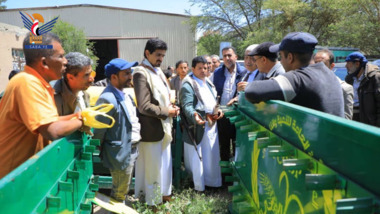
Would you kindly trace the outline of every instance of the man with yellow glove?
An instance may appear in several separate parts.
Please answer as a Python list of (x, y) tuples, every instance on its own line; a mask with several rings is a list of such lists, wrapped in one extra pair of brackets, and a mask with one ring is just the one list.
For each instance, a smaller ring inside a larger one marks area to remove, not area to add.
[[(107, 114), (115, 119), (115, 124), (112, 128), (106, 129), (105, 128), (101, 129), (98, 128), (94, 129), (94, 139), (100, 139), (101, 143), (101, 154), (103, 165), (109, 169), (111, 173), (113, 183), (112, 188), (111, 196), (115, 201), (124, 202), (126, 194), (128, 193), (130, 182), (135, 161), (138, 155), (137, 144), (140, 139), (140, 125), (136, 113), (136, 109), (131, 98), (127, 95), (123, 93), (123, 88), (129, 84), (132, 78), (132, 74), (131, 67), (136, 66), (138, 62), (128, 62), (119, 58), (117, 58), (110, 61), (105, 67), (105, 74), (110, 83), (104, 90), (100, 96), (96, 105), (107, 103), (108, 104), (113, 104), (114, 108), (110, 110)], [(104, 123), (110, 123), (110, 119), (105, 117), (99, 117), (98, 120)]]

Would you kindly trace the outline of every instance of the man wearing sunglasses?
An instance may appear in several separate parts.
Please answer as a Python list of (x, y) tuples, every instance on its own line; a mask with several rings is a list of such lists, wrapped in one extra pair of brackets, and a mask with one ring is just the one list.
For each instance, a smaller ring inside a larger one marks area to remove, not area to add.
[(65, 56), (67, 60), (66, 70), (63, 74), (63, 78), (60, 79), (53, 84), (53, 87), (55, 91), (54, 97), (58, 112), (60, 116), (65, 115), (71, 114), (75, 112), (81, 111), (89, 106), (89, 95), (85, 92), (93, 82), (96, 74), (92, 69), (92, 60), (88, 57), (78, 52), (70, 52)]

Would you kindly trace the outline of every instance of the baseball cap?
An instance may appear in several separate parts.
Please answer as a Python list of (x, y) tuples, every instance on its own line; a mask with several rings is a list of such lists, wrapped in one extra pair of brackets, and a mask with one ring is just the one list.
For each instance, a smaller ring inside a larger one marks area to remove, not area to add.
[(138, 65), (138, 63), (137, 61), (131, 62), (127, 62), (126, 60), (119, 58), (114, 58), (116, 59), (112, 59), (109, 63), (105, 65), (105, 74), (108, 78), (111, 77), (112, 74), (115, 74), (120, 71), (123, 70), (133, 67), (137, 65)]
[(345, 61), (348, 62), (348, 61), (353, 62), (357, 61), (365, 63), (369, 62), (368, 61), (366, 58), (362, 53), (358, 52), (352, 52), (354, 53), (350, 53), (346, 58)]
[(259, 55), (260, 56), (264, 56), (270, 58), (277, 58), (277, 53), (273, 53), (269, 51), (269, 48), (274, 45), (276, 45), (272, 42), (265, 42), (259, 45), (251, 51), (248, 55), (251, 56)]
[(270, 52), (275, 53), (282, 50), (285, 50), (290, 52), (305, 53), (314, 51), (315, 47), (318, 43), (318, 41), (312, 34), (305, 32), (293, 32), (288, 34), (283, 38), (283, 39), (280, 44), (278, 44), (274, 45), (269, 48)]

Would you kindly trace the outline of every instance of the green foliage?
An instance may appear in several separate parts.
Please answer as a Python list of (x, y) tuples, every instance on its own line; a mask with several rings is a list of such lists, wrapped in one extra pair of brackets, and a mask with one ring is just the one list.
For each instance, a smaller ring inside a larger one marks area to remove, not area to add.
[[(271, 41), (277, 43), (289, 32), (301, 31), (308, 32), (316, 36), (320, 45), (324, 46), (347, 47), (352, 47), (359, 48), (367, 54), (380, 54), (380, 10), (380, 1), (375, 0), (274, 0), (191, 0), (189, 1), (201, 8), (202, 15), (192, 18), (191, 22), (193, 27), (210, 32), (218, 32), (224, 41), (232, 42), (238, 50), (238, 55), (241, 56), (247, 46), (253, 44), (258, 44), (267, 41)], [(216, 39), (213, 47), (206, 45), (202, 37), (199, 41), (199, 50), (203, 53), (207, 53), (219, 47)], [(209, 37), (210, 33), (203, 37)]]
[(62, 45), (66, 53), (73, 52), (79, 52), (86, 55), (91, 58), (93, 62), (93, 66), (92, 67), (94, 71), (96, 69), (98, 57), (95, 55), (94, 50), (94, 45), (93, 43), (88, 41), (83, 30), (77, 28), (69, 23), (59, 20), (55, 25), (52, 31), (53, 33), (57, 34), (60, 38), (62, 42)]
[(219, 55), (219, 46), (220, 42), (224, 41), (225, 37), (218, 33), (214, 33), (203, 36), (199, 39), (197, 49), (197, 55), (199, 56), (207, 54), (208, 55), (216, 54)]
[(7, 1), (5, 0), (0, 0), (0, 10), (5, 9), (6, 9), (6, 6), (5, 5), (1, 5), (5, 2)]
[[(228, 209), (227, 206), (229, 202), (226, 198), (218, 195), (210, 195), (196, 192), (192, 189), (185, 189), (180, 192), (175, 192), (173, 199), (170, 203), (162, 204), (156, 207), (157, 213), (186, 214), (200, 213), (204, 214), (223, 213), (228, 213)], [(139, 213), (146, 214), (155, 213), (155, 212), (144, 203), (138, 202), (132, 206)]]

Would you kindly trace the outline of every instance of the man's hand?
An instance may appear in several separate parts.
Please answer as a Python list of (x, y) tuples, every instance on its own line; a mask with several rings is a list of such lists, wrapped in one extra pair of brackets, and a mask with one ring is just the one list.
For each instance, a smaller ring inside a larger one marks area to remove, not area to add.
[(205, 123), (204, 119), (203, 121), (200, 115), (196, 112), (194, 114), (195, 120), (198, 125), (204, 125)]
[(91, 130), (91, 127), (85, 126), (83, 125), (79, 130), (79, 131), (84, 132), (88, 135), (93, 136), (93, 134)]
[(213, 116), (214, 118), (212, 119), (217, 120), (218, 120), (222, 118), (224, 115), (223, 111), (220, 109), (218, 110), (218, 114)]
[(246, 86), (248, 83), (249, 82), (241, 81), (243, 82), (239, 82), (237, 85), (237, 90), (238, 92), (243, 91), (245, 90)]
[(178, 116), (180, 112), (180, 108), (179, 107), (174, 105), (170, 105), (169, 108), (169, 114), (168, 116), (170, 117), (174, 117)]
[(233, 104), (234, 102), (238, 102), (238, 97), (235, 97), (231, 99), (227, 104), (227, 106), (229, 106)]

